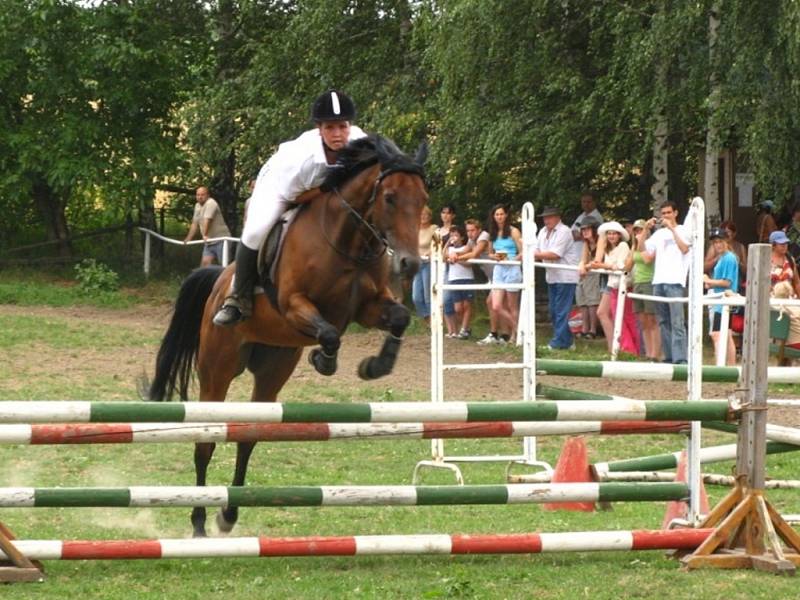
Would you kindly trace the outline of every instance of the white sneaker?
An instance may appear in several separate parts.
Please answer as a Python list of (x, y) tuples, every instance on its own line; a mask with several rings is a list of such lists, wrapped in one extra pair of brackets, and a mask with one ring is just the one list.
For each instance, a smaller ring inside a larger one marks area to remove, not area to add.
[(499, 338), (498, 338), (490, 332), (486, 337), (482, 339), (477, 342), (478, 345), (493, 345), (499, 343)]

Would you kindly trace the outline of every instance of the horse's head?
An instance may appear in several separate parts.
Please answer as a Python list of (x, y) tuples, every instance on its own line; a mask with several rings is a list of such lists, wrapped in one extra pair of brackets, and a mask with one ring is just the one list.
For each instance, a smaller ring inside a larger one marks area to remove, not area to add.
[[(346, 198), (377, 233), (385, 239), (392, 252), (394, 270), (406, 276), (413, 276), (419, 268), (420, 262), (418, 251), (420, 214), (428, 199), (423, 165), (427, 151), (423, 145), (413, 158), (401, 152), (393, 142), (379, 136), (371, 136), (351, 143), (340, 155), (341, 173), (330, 178), (326, 183), (332, 188), (338, 187), (337, 177), (346, 178), (349, 170), (351, 179), (347, 187)], [(361, 171), (356, 177), (352, 174), (360, 165)]]
[(418, 252), (420, 215), (423, 207), (427, 204), (428, 196), (424, 176), (423, 164), (425, 157), (422, 147), (415, 157), (405, 162), (399, 160), (396, 165), (382, 166), (373, 209), (372, 219), (375, 224), (384, 234), (393, 252), (393, 269), (406, 277), (411, 277), (419, 270), (420, 260)]

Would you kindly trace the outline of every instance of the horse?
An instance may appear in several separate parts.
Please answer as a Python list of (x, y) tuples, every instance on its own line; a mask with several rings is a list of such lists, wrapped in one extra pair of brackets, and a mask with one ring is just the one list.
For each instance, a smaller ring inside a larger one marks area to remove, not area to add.
[[(232, 380), (248, 368), (255, 378), (250, 401), (273, 403), (296, 367), (304, 347), (320, 344), (309, 353), (309, 361), (322, 376), (335, 374), (341, 336), (351, 322), (388, 332), (378, 355), (363, 359), (357, 370), (362, 379), (374, 379), (391, 373), (410, 317), (408, 309), (392, 295), (388, 285), (393, 271), (412, 277), (419, 267), (418, 241), (420, 213), (428, 198), (423, 166), (426, 153), (424, 144), (413, 158), (401, 152), (391, 140), (375, 135), (350, 142), (342, 149), (315, 198), (301, 207), (286, 234), (283, 248), (277, 260), (271, 297), (261, 293), (255, 296), (252, 317), (232, 327), (218, 327), (211, 321), (231, 286), (235, 266), (198, 268), (182, 282), (169, 325), (157, 353), (155, 373), (147, 394), (152, 401), (171, 400), (176, 388), (182, 401), (188, 400), (190, 384), (196, 372), (200, 401), (224, 401)], [(215, 443), (196, 443), (194, 457), (197, 486), (205, 486), (207, 469), (215, 448)], [(248, 462), (256, 442), (239, 442), (232, 486), (244, 486)], [(222, 533), (230, 532), (238, 519), (238, 506), (226, 506), (217, 515), (217, 526)], [(206, 509), (198, 506), (191, 513), (194, 537), (205, 537)]]

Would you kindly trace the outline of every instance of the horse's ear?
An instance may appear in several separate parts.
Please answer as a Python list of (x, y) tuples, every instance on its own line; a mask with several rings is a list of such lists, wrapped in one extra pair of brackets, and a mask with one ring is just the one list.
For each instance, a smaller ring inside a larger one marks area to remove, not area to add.
[(423, 166), (427, 160), (428, 154), (428, 144), (427, 140), (423, 140), (415, 153), (414, 160), (418, 165)]

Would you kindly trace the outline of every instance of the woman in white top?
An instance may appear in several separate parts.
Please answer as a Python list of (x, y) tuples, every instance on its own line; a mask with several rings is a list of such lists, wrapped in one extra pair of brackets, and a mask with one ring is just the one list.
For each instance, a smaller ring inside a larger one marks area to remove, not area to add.
[[(629, 235), (626, 229), (616, 221), (611, 221), (603, 224), (598, 228), (598, 233), (605, 244), (598, 244), (598, 253), (603, 250), (604, 254), (602, 261), (596, 259), (590, 264), (590, 268), (623, 271), (630, 251), (628, 243)], [(624, 305), (623, 322), (620, 343), (620, 348), (624, 351), (639, 355), (639, 340), (640, 336), (637, 322), (634, 314), (631, 300), (626, 297)], [(608, 286), (610, 293), (611, 325), (607, 335), (608, 351), (612, 353), (613, 341), (613, 321), (616, 315), (617, 300), (621, 279), (620, 275), (611, 274), (608, 278)]]

